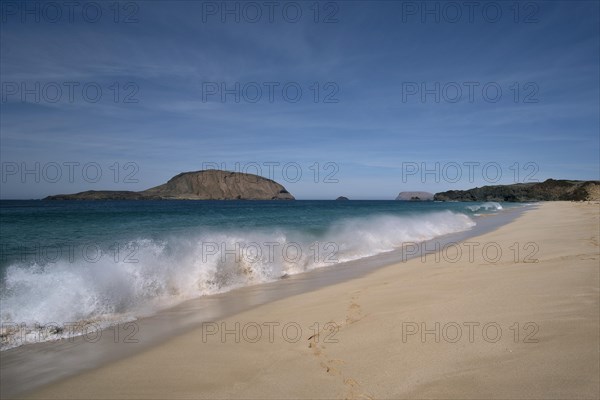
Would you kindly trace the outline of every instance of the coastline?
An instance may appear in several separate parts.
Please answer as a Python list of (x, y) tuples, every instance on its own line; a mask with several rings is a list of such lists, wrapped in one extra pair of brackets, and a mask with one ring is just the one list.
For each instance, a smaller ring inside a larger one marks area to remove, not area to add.
[(418, 256), (422, 252), (429, 252), (436, 247), (459, 242), (480, 234), (491, 231), (521, 215), (530, 207), (524, 206), (504, 210), (496, 214), (486, 214), (475, 218), (477, 225), (467, 230), (445, 235), (420, 243), (418, 248), (401, 249), (355, 260), (332, 265), (288, 276), (284, 279), (242, 287), (221, 293), (193, 298), (138, 318), (129, 324), (130, 320), (122, 320), (116, 328), (98, 326), (91, 322), (89, 336), (73, 335), (67, 329), (63, 333), (63, 339), (39, 341), (1, 351), (0, 373), (3, 383), (0, 387), (0, 398), (14, 397), (52, 383), (139, 353), (176, 336), (198, 327), (204, 322), (222, 319), (270, 302), (364, 276), (380, 268)]
[[(598, 394), (598, 355), (585, 350), (598, 345), (598, 337), (589, 336), (598, 332), (598, 207), (594, 205), (565, 203), (545, 203), (498, 229), (470, 238), (469, 242), (496, 243), (505, 251), (499, 262), (491, 263), (476, 251), (472, 260), (447, 255), (437, 258), (432, 254), (379, 268), (355, 278), (257, 306), (236, 314), (190, 330), (133, 355), (52, 384), (28, 395), (34, 398), (88, 398), (285, 397), (290, 391), (305, 397), (496, 397), (592, 397)], [(296, 342), (280, 333), (250, 343), (247, 330), (237, 342), (235, 333), (224, 337), (207, 333), (224, 325), (229, 329), (239, 326), (254, 328), (271, 322), (300, 327), (302, 333)], [(504, 337), (493, 343), (477, 337), (450, 342), (444, 327), (454, 328), (473, 321), (481, 326), (494, 322), (502, 329)], [(538, 263), (514, 262), (507, 249), (515, 242), (539, 244)], [(523, 343), (522, 337), (515, 341), (510, 327), (521, 323), (516, 331), (525, 336), (538, 326), (537, 343)], [(410, 332), (424, 323), (426, 329), (434, 329), (437, 321), (442, 327), (441, 333), (425, 335), (425, 341)], [(338, 343), (323, 343), (331, 328)], [(565, 366), (551, 362), (568, 360)], [(582, 302), (573, 301), (573, 292)]]

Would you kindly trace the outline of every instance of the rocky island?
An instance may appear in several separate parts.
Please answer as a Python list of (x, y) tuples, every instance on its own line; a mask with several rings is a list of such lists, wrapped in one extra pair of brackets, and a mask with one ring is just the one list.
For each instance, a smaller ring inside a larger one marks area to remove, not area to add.
[(433, 193), (418, 191), (408, 191), (406, 192), (400, 192), (396, 198), (396, 200), (405, 201), (431, 201), (434, 197)]
[(280, 184), (272, 180), (257, 175), (219, 170), (201, 170), (203, 171), (185, 172), (177, 175), (164, 184), (140, 192), (130, 191), (88, 191), (72, 194), (63, 194), (48, 196), (43, 200), (294, 200), (293, 196)]
[(498, 201), (515, 202), (538, 201), (591, 201), (600, 200), (600, 181), (583, 181), (549, 179), (543, 182), (527, 183), (520, 183), (508, 185), (501, 185), (487, 186), (465, 190), (452, 190), (435, 194), (434, 200), (439, 201)]

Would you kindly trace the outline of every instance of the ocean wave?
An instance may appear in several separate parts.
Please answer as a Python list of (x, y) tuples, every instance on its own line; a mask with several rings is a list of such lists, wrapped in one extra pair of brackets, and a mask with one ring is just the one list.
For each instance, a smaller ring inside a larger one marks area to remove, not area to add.
[(479, 211), (480, 210), (491, 211), (495, 211), (502, 210), (503, 208), (501, 204), (497, 202), (485, 202), (485, 203), (474, 205), (467, 206), (466, 208), (473, 212)]
[(476, 224), (465, 214), (444, 211), (410, 216), (384, 215), (342, 219), (330, 225), (325, 231), (315, 232), (301, 228), (294, 230), (287, 228), (252, 230), (199, 230), (197, 234), (175, 234), (158, 239), (138, 238), (127, 243), (117, 258), (114, 252), (107, 252), (105, 257), (82, 257), (76, 252), (52, 262), (12, 263), (5, 272), (0, 297), (2, 302), (1, 321), (23, 324), (30, 330), (52, 324), (62, 325), (83, 321), (109, 322), (131, 320), (188, 299), (228, 291), (238, 287), (276, 280), (282, 277), (342, 262), (360, 259), (399, 248), (405, 242), (421, 242), (443, 235), (467, 230)]

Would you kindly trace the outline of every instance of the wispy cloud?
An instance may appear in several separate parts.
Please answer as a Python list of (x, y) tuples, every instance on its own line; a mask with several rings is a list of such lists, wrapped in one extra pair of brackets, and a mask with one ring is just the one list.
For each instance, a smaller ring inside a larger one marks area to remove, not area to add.
[[(1, 81), (31, 88), (38, 84), (78, 82), (75, 101), (64, 98), (55, 103), (19, 93), (8, 95), (1, 105), (0, 134), (2, 160), (30, 162), (54, 160), (130, 160), (140, 164), (140, 187), (152, 186), (180, 171), (200, 169), (203, 162), (297, 162), (307, 167), (316, 162), (336, 162), (340, 169), (340, 183), (330, 186), (312, 184), (308, 176), (290, 188), (298, 198), (328, 198), (337, 193), (366, 198), (393, 198), (399, 190), (396, 180), (402, 161), (418, 162), (488, 160), (502, 163), (535, 161), (540, 166), (540, 176), (591, 179), (599, 179), (599, 71), (598, 4), (593, 2), (541, 2), (536, 24), (515, 23), (508, 9), (500, 22), (422, 23), (419, 17), (403, 24), (401, 2), (338, 2), (337, 24), (314, 23), (312, 11), (306, 8), (302, 21), (293, 24), (277, 18), (273, 23), (222, 22), (218, 16), (203, 23), (201, 2), (140, 2), (139, 23), (125, 24), (105, 20), (99, 23), (21, 23), (14, 19), (0, 25)], [(465, 91), (457, 102), (418, 93), (407, 98), (404, 92), (407, 81), (430, 88), (456, 83)], [(44, 196), (57, 189), (53, 185), (36, 186), (2, 183), (2, 196), (15, 198), (22, 194)], [(205, 96), (206, 82), (233, 88), (253, 83), (264, 90), (254, 103), (251, 92), (234, 94)], [(79, 89), (90, 82), (103, 88), (103, 98), (96, 103), (84, 98)], [(480, 90), (490, 81), (503, 89), (499, 102), (488, 101)], [(281, 91), (287, 84), (300, 86), (303, 96), (295, 103)], [(468, 101), (467, 82), (477, 82), (474, 101)], [(122, 101), (134, 91), (124, 89), (126, 84), (135, 84), (133, 104)], [(443, 183), (425, 184), (423, 189), (446, 189)], [(534, 86), (536, 103), (523, 102)], [(79, 186), (63, 188), (73, 191), (88, 189), (83, 181)], [(273, 94), (264, 86), (275, 82)]]

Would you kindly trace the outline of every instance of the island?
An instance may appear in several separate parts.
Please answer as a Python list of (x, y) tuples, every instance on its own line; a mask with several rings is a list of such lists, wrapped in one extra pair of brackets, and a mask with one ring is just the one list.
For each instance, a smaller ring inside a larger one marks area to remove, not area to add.
[(344, 196), (339, 196), (341, 197), (336, 198), (336, 201), (346, 201), (350, 199)]
[(396, 198), (396, 200), (405, 201), (432, 201), (435, 195), (432, 193), (420, 191), (407, 191), (405, 192), (400, 192)]
[(237, 172), (218, 170), (203, 170), (197, 171), (180, 173), (163, 184), (140, 192), (130, 191), (95, 191), (91, 190), (73, 194), (63, 194), (48, 196), (43, 200), (292, 200), (296, 199), (282, 185), (272, 180), (257, 175)]
[(495, 201), (516, 202), (539, 201), (595, 201), (600, 200), (600, 181), (587, 181), (547, 179), (543, 182), (521, 183), (506, 185), (498, 185), (478, 187), (467, 190), (452, 190), (435, 194), (434, 200), (439, 201)]

